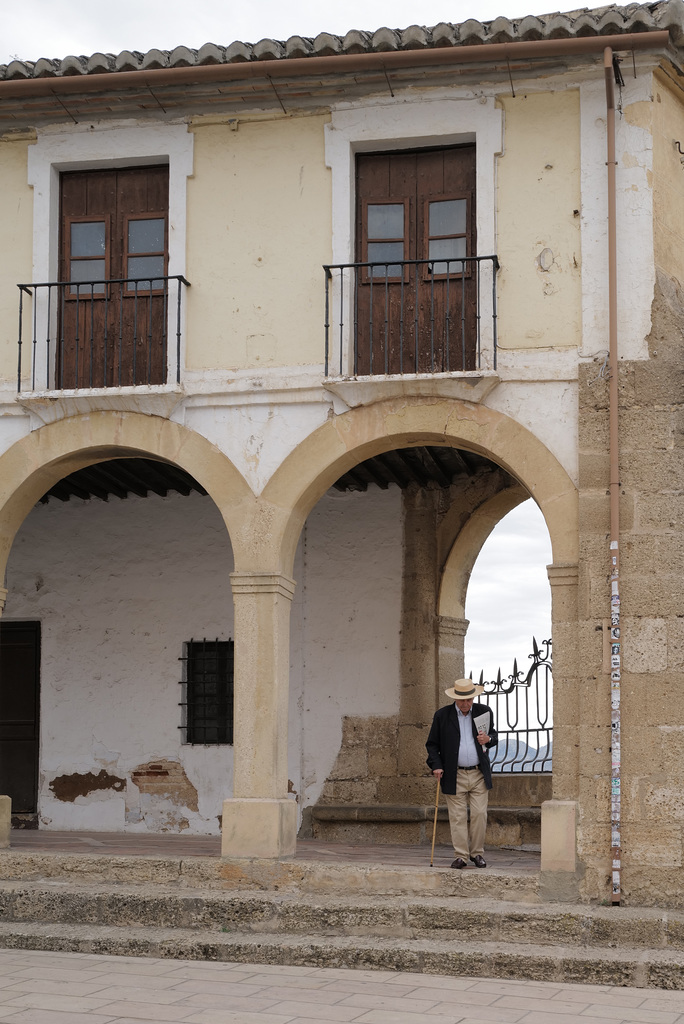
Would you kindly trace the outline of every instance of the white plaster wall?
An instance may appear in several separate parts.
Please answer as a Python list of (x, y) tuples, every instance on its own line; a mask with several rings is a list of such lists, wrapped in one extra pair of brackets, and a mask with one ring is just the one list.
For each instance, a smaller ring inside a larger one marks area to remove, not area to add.
[(398, 713), (400, 694), (400, 628), (402, 560), (402, 521), (401, 494), (397, 486), (382, 490), (371, 486), (366, 493), (330, 491), (309, 514), (296, 556), (294, 576), (298, 581), (293, 610), (293, 651), (301, 651), (301, 679), (295, 695), (300, 707), (300, 780), (303, 807), (315, 804), (340, 749), (343, 716), (389, 716)]
[[(221, 803), (232, 787), (232, 747), (184, 746), (179, 729), (182, 668), (182, 641), (202, 637), (226, 639), (232, 635), (232, 602), (229, 574), (233, 567), (230, 543), (217, 510), (209, 498), (196, 495), (159, 497), (57, 502), (35, 508), (16, 537), (8, 568), (6, 618), (42, 620), (40, 779), (39, 804), (43, 828), (121, 829), (125, 826), (134, 831), (176, 829), (176, 820), (186, 818), (192, 832), (217, 833)], [(69, 803), (55, 798), (48, 785), (55, 776), (105, 771), (126, 778), (139, 765), (156, 759), (179, 760), (198, 795), (198, 811), (186, 807), (150, 806), (130, 780), (125, 794), (102, 789)]]
[[(618, 111), (616, 118), (616, 191), (618, 270), (618, 337), (620, 359), (648, 359), (647, 337), (651, 327), (650, 315), (655, 279), (653, 239), (653, 141), (650, 132), (643, 126), (632, 123)], [(581, 355), (591, 357), (608, 350), (608, 266), (605, 84), (599, 78), (581, 85), (582, 211), (582, 287), (583, 339)], [(653, 76), (640, 69), (636, 79), (626, 73), (622, 96), (616, 95), (627, 112), (632, 105), (652, 101)]]
[[(192, 746), (181, 743), (179, 702), (183, 640), (233, 636), (233, 613), (229, 574), (233, 567), (230, 544), (218, 511), (208, 497), (158, 497), (59, 502), (35, 507), (17, 536), (8, 565), (6, 619), (39, 619), (42, 627), (40, 771), (39, 808), (42, 828), (146, 831), (179, 830), (218, 834), (222, 800), (232, 793), (233, 750), (228, 746)], [(290, 716), (290, 780), (302, 806), (315, 802), (340, 747), (343, 715), (393, 714), (398, 709), (398, 669), (401, 562), (401, 506), (399, 490), (370, 488), (366, 494), (327, 494), (309, 516), (297, 553), (295, 576), (299, 583), (293, 605)], [(198, 809), (141, 793), (129, 777), (138, 766), (161, 759), (179, 763), (197, 793)], [(125, 791), (99, 790), (69, 801), (56, 799), (49, 782), (64, 775), (102, 772), (127, 780)]]

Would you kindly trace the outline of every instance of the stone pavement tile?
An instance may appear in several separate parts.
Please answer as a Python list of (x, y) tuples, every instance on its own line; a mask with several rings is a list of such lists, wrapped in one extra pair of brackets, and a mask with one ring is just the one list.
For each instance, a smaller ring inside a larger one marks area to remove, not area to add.
[[(425, 1024), (425, 1015), (421, 1013), (406, 1012), (381, 1009), (374, 1009), (354, 1019), (354, 1024)], [(442, 1024), (459, 1024), (463, 1019), (462, 1015), (456, 1011), (453, 1017), (432, 1018), (436, 1021), (440, 1020)]]
[(469, 990), (462, 990), (437, 987), (429, 988), (414, 989), (407, 995), (406, 999), (421, 998), (433, 998), (439, 1002), (444, 1002), (448, 1001), (459, 1006), (463, 1006), (469, 1013), (471, 1007), (486, 1007), (497, 1002), (500, 998), (498, 994), (486, 994)]
[[(228, 980), (223, 981), (199, 980), (192, 979), (178, 981), (171, 990), (181, 996), (190, 996), (194, 993), (205, 992), (223, 996), (227, 998), (233, 995), (247, 996), (251, 994), (263, 994), (268, 983), (254, 984), (250, 981), (241, 983)], [(298, 992), (298, 989), (285, 989), (291, 997), (293, 992)]]
[[(273, 985), (262, 989), (260, 994), (265, 997), (272, 997), (274, 1001), (293, 1000), (324, 1006), (332, 1005), (343, 1002), (350, 993), (327, 988), (319, 989), (294, 989), (290, 987)], [(364, 986), (362, 992), (366, 991)]]
[[(288, 1015), (280, 1015), (268, 1013), (254, 1013), (239, 1011), (234, 1013), (227, 1009), (225, 1010), (205, 1010), (186, 1018), (183, 1024), (292, 1024), (292, 1017)], [(139, 1020), (117, 1020), (115, 1024), (140, 1024)], [(311, 1024), (310, 1019), (306, 1024)], [(325, 1024), (329, 1024), (326, 1019)]]
[(179, 1005), (188, 1008), (188, 1013), (196, 1012), (202, 1009), (225, 1009), (233, 1011), (242, 1010), (255, 1012), (262, 1011), (269, 1011), (279, 1000), (263, 997), (259, 995), (235, 996), (227, 996), (198, 992), (184, 999)]
[(684, 991), (650, 990), (644, 990), (644, 998), (640, 1008), (647, 1009), (668, 1011), (672, 1010), (684, 1015)]
[(469, 990), (473, 992), (482, 992), (486, 994), (497, 994), (501, 996), (524, 996), (531, 999), (537, 998), (547, 1000), (555, 996), (559, 997), (563, 986), (550, 983), (528, 983), (511, 980), (501, 980), (494, 979), (477, 981)]
[(362, 992), (379, 995), (386, 995), (394, 997), (411, 998), (414, 994), (416, 998), (430, 998), (430, 994), (425, 996), (424, 991), (428, 993), (435, 992), (434, 999), (443, 998), (443, 990), (419, 989), (408, 985), (404, 986), (391, 985), (387, 982), (381, 983), (368, 982), (345, 978), (344, 980), (332, 981), (328, 983), (319, 991), (323, 992), (327, 991), (336, 992), (341, 994)]
[[(522, 1018), (522, 1024), (605, 1024), (605, 1019), (578, 1012), (572, 1015), (560, 1014), (557, 1015), (553, 1010), (550, 1011), (545, 1008), (540, 1010), (532, 1011)], [(551, 1006), (551, 1002), (544, 1005)]]
[(529, 998), (520, 994), (511, 995), (499, 996), (498, 1000), (492, 1005), (497, 1006), (538, 1012), (548, 1009), (549, 1013), (559, 1017), (566, 1016), (576, 1016), (587, 1010), (590, 1002), (588, 997), (585, 1003), (565, 1001), (558, 997), (554, 998), (543, 998), (539, 997)]
[(179, 980), (167, 975), (155, 975), (149, 976), (141, 975), (135, 972), (122, 971), (110, 973), (95, 974), (91, 975), (85, 971), (80, 977), (80, 981), (97, 981), (101, 988), (121, 986), (130, 987), (143, 987), (147, 990), (172, 990)]
[(142, 976), (146, 979), (144, 984), (148, 984), (147, 979), (166, 978), (173, 974), (176, 962), (171, 960), (162, 965), (154, 963), (147, 963), (143, 957), (137, 962), (127, 962), (119, 963), (117, 958), (113, 956), (109, 961), (104, 960), (96, 964), (85, 964), (82, 972), (85, 976), (89, 975), (98, 976), (102, 971), (108, 975), (124, 974)]
[(114, 1016), (88, 1012), (80, 1013), (76, 1018), (73, 1012), (68, 1012), (32, 1008), (20, 1010), (15, 1013), (0, 1016), (2, 1024), (7, 1021), (11, 1024), (111, 1024), (115, 1021), (119, 1024), (118, 1020)]
[(605, 1021), (638, 1022), (638, 1024), (676, 1024), (680, 1016), (679, 1011), (646, 1009), (642, 1007), (631, 1007), (590, 1004), (586, 1008), (587, 1014), (592, 1014), (597, 1017), (603, 1018)]
[[(140, 1017), (122, 1017), (118, 1016), (115, 1018), (110, 1018), (110, 1024), (141, 1024)], [(155, 1020), (154, 1024), (176, 1024), (176, 1021), (163, 1020)], [(68, 1024), (81, 1024), (81, 1018), (76, 1019), (74, 1018)], [(11, 1021), (7, 1024), (14, 1024), (16, 1023)], [(5, 1024), (1, 1020), (0, 1024)], [(17, 1024), (21, 1024), (21, 1022), (17, 1022)]]
[(385, 980), (391, 985), (410, 985), (414, 987), (428, 987), (432, 986), (457, 990), (474, 990), (481, 980), (466, 977), (428, 974), (416, 974), (405, 972), (400, 972)]
[(313, 969), (291, 968), (290, 971), (305, 970), (318, 979), (329, 980), (343, 980), (352, 978), (358, 982), (368, 981), (373, 983), (392, 982), (399, 977), (419, 978), (423, 975), (403, 975), (393, 971), (345, 968), (328, 968), (322, 967)]
[(299, 976), (293, 975), (271, 976), (267, 974), (259, 973), (250, 976), (247, 980), (248, 984), (265, 987), (276, 985), (290, 989), (293, 994), (301, 990), (321, 990), (325, 988), (325, 983), (319, 978), (306, 975)]
[[(292, 1000), (276, 1002), (269, 1012), (277, 1015), (281, 1015), (288, 1019), (295, 1016), (315, 1021), (321, 1016), (320, 1007), (315, 1005)], [(329, 1004), (324, 1007), (325, 1020), (333, 1022), (350, 1022), (358, 1019), (363, 1010), (353, 1006), (342, 1006), (338, 1004)]]
[(416, 1013), (426, 1013), (436, 1005), (436, 1001), (431, 999), (413, 1000), (409, 1006), (403, 997), (381, 996), (364, 992), (346, 996), (339, 1005), (344, 1006), (371, 1009), (382, 1009)]
[(14, 979), (8, 979), (6, 985), (0, 989), (0, 1006), (4, 1005), (4, 1000), (9, 999), (13, 994), (28, 993), (41, 993), (59, 995), (84, 996), (92, 995), (101, 991), (103, 986), (97, 981), (81, 983), (75, 982), (42, 981), (38, 979), (28, 979), (18, 982)]
[(618, 989), (608, 992), (595, 992), (588, 991), (588, 986), (578, 984), (572, 987), (566, 986), (554, 997), (566, 1002), (574, 1002), (589, 1003), (593, 1006), (604, 1005), (619, 1007), (640, 1007), (644, 1002), (646, 990), (640, 989)]
[[(241, 971), (227, 968), (231, 965), (213, 965), (202, 962), (197, 962), (193, 965), (183, 966), (168, 972), (164, 977), (177, 983), (187, 980), (204, 981), (214, 981), (221, 980), (234, 983), (251, 981), (255, 973), (254, 969), (245, 968)], [(226, 970), (209, 970), (211, 966), (220, 967), (226, 967)], [(270, 982), (278, 979), (269, 979)]]
[(62, 995), (39, 993), (17, 994), (6, 1006), (19, 1009), (30, 1008), (78, 1013), (101, 1010), (108, 1001), (100, 998), (70, 995)]
[(120, 1016), (126, 1015), (144, 1021), (170, 1021), (175, 1022), (187, 1020), (188, 1015), (192, 1012), (192, 1007), (179, 1007), (178, 1004), (162, 1006), (130, 1000), (112, 1001), (101, 1007), (101, 1012), (109, 1014), (111, 1018), (116, 1019)]
[(139, 985), (133, 986), (118, 985), (103, 988), (97, 994), (98, 998), (108, 1002), (125, 1000), (162, 1005), (177, 1003), (183, 999), (183, 993), (174, 988), (144, 988)]
[(49, 980), (66, 982), (73, 981), (77, 983), (87, 980), (100, 980), (100, 976), (95, 974), (89, 974), (86, 976), (83, 972), (73, 968), (62, 967), (61, 969), (57, 969), (49, 968), (45, 969), (41, 966), (34, 966), (24, 968), (20, 970), (12, 972), (15, 981), (20, 982), (26, 979)]
[(470, 1020), (476, 1020), (490, 1024), (517, 1024), (525, 1019), (526, 1010), (511, 1009), (501, 1006), (493, 1007), (488, 1005), (476, 1006), (469, 1004), (464, 1004), (460, 998), (456, 997), (452, 1001), (439, 1003), (426, 1013), (437, 1018), (451, 1015), (456, 1010)]
[(307, 967), (283, 965), (259, 964), (257, 965), (252, 965), (254, 971), (261, 974), (268, 975), (302, 977), (319, 973), (320, 969), (313, 967)]

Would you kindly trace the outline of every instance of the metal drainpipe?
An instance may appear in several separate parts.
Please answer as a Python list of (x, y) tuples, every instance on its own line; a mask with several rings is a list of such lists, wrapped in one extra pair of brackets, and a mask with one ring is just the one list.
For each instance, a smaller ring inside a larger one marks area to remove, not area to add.
[(621, 723), (620, 702), (621, 668), (619, 562), (619, 495), (618, 368), (617, 303), (616, 186), (615, 125), (615, 103), (613, 51), (609, 46), (604, 49), (604, 70), (606, 90), (607, 125), (608, 245), (609, 363), (610, 367), (609, 392), (610, 515), (610, 545), (609, 549), (611, 590), (610, 605), (611, 725), (611, 845), (612, 867), (612, 904), (619, 907), (621, 900), (621, 831), (620, 740)]

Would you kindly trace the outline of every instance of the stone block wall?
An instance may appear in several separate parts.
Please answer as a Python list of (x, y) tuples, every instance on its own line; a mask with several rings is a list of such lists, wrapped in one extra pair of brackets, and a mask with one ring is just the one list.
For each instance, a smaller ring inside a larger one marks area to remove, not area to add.
[[(684, 906), (681, 878), (684, 826), (684, 599), (682, 584), (684, 564), (684, 296), (678, 283), (659, 273), (653, 308), (648, 361), (619, 363), (619, 421), (620, 455), (622, 695), (621, 699), (622, 901)], [(580, 543), (578, 681), (575, 698), (578, 714), (576, 795), (580, 803), (578, 854), (585, 871), (583, 886), (585, 897), (602, 899), (609, 894), (611, 768), (609, 606), (609, 506), (608, 381), (597, 378), (597, 363), (581, 366), (579, 402)]]

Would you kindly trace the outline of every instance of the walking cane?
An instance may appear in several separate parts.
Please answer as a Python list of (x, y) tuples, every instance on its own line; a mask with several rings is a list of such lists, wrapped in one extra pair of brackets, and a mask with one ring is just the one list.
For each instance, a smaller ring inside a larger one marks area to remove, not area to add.
[(433, 829), (430, 867), (434, 866), (433, 865), (434, 853), (436, 834), (437, 820), (441, 778), (438, 775), (437, 779), (437, 783), (435, 807)]

